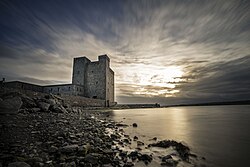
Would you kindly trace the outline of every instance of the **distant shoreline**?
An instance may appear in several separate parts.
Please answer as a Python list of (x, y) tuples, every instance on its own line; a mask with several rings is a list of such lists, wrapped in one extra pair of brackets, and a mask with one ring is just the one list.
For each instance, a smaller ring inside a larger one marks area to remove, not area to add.
[(219, 102), (214, 102), (204, 103), (190, 104), (186, 104), (170, 105), (162, 106), (162, 108), (171, 107), (175, 107), (190, 106), (214, 106), (229, 105), (250, 105), (250, 100), (245, 100), (243, 101), (235, 101)]
[(245, 100), (247, 101), (241, 101), (223, 102), (216, 102), (206, 103), (188, 104), (183, 104), (171, 105), (159, 106), (155, 106), (152, 104), (119, 104), (115, 106), (111, 107), (84, 107), (81, 109), (86, 110), (90, 110), (107, 111), (114, 110), (139, 109), (148, 109), (163, 108), (176, 107), (201, 106), (215, 106), (232, 105), (250, 105), (250, 100)]
[[(188, 104), (182, 104), (170, 105), (156, 106), (154, 108), (152, 104), (150, 107), (146, 107), (146, 105), (145, 104), (142, 108), (142, 104), (119, 104), (116, 106), (109, 108), (109, 109), (113, 110), (112, 109), (120, 110), (125, 109), (141, 109), (156, 108), (160, 108), (177, 107), (194, 106), (214, 106), (231, 105), (250, 105), (250, 100), (246, 100), (242, 101), (235, 101), (219, 102), (214, 102), (204, 103)], [(108, 108), (102, 108), (101, 110), (104, 109), (104, 110)], [(133, 107), (130, 106), (132, 105)]]

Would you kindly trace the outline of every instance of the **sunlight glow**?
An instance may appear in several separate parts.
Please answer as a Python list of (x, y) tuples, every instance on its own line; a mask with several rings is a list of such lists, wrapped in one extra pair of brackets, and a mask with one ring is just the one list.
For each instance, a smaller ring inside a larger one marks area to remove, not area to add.
[(174, 66), (168, 67), (139, 64), (134, 64), (126, 68), (126, 72), (122, 79), (123, 83), (130, 85), (134, 90), (133, 89), (133, 94), (137, 95), (150, 96), (156, 96), (169, 97), (179, 92), (179, 90), (175, 89), (177, 84), (182, 81), (184, 80), (180, 77), (182, 77), (184, 73), (181, 68), (182, 67)]

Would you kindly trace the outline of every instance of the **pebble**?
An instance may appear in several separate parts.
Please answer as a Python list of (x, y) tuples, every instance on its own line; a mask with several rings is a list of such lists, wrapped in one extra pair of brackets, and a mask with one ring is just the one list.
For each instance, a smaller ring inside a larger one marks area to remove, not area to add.
[(8, 167), (32, 167), (30, 165), (24, 162), (12, 162), (14, 163), (10, 163), (9, 162)]
[[(131, 147), (134, 142), (131, 140), (129, 135), (125, 134), (126, 127), (130, 128), (127, 124), (117, 123), (101, 112), (95, 111), (87, 111), (80, 108), (74, 108), (67, 106), (67, 111), (63, 109), (64, 105), (60, 101), (49, 95), (45, 98), (41, 97), (31, 98), (25, 102), (22, 107), (23, 112), (15, 115), (6, 115), (0, 118), (1, 125), (0, 152), (0, 166), (16, 167), (45, 166), (64, 166), (68, 167), (83, 166), (87, 167), (98, 166), (121, 166), (130, 167), (136, 165), (137, 161), (142, 161), (148, 165), (154, 158), (149, 154), (141, 153), (148, 147), (139, 147), (146, 145), (142, 141), (138, 141), (137, 135), (132, 138), (136, 143), (138, 147), (136, 150), (124, 151), (124, 148)], [(174, 147), (184, 161), (191, 155), (189, 148), (175, 141), (165, 140), (147, 145), (150, 147), (160, 147), (167, 148), (171, 146)], [(162, 165), (176, 164), (169, 154), (161, 159)], [(137, 123), (133, 123), (132, 127), (138, 127)], [(24, 162), (14, 162), (16, 161), (26, 161)], [(157, 140), (156, 136), (153, 140)], [(49, 100), (51, 98), (55, 99)], [(54, 108), (50, 106), (55, 106)]]
[(139, 126), (135, 123), (133, 123), (132, 125), (133, 127), (137, 127)]
[(135, 140), (134, 141), (138, 140), (138, 137), (136, 136), (135, 135), (133, 139)]
[(139, 141), (137, 141), (137, 146), (143, 146), (145, 144), (143, 142)]

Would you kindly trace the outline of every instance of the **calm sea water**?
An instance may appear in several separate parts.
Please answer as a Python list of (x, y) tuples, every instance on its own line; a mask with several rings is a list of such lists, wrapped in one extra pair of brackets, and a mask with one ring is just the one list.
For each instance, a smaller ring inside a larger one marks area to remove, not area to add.
[(147, 143), (151, 138), (156, 137), (161, 140), (166, 139), (172, 139), (186, 143), (191, 149), (195, 153), (200, 156), (204, 156), (206, 159), (207, 166), (218, 167), (237, 167), (250, 166), (249, 162), (250, 158), (250, 105), (244, 105), (240, 106), (205, 106), (183, 107), (158, 108), (150, 109), (139, 109), (117, 110), (113, 111), (113, 116), (116, 121), (122, 121), (130, 125), (134, 122), (138, 124), (138, 128), (134, 128), (130, 127), (125, 129), (127, 134), (140, 136), (138, 137)]

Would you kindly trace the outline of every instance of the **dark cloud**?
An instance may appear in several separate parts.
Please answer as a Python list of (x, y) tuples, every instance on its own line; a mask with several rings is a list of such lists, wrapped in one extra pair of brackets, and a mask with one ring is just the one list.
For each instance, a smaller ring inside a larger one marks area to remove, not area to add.
[[(241, 58), (230, 61), (224, 61), (215, 63), (202, 67), (197, 68), (191, 70), (192, 76), (182, 77), (185, 81), (174, 83), (176, 82), (169, 82), (176, 85), (175, 89), (180, 91), (173, 97), (169, 97), (163, 98), (160, 94), (156, 97), (147, 97), (147, 94), (137, 95), (132, 92), (138, 91), (139, 86), (133, 90), (129, 89), (129, 85), (126, 85), (127, 89), (122, 90), (130, 93), (130, 97), (124, 96), (116, 97), (124, 103), (133, 103), (134, 101), (145, 102), (159, 102), (163, 104), (177, 104), (200, 103), (206, 102), (225, 101), (242, 100), (246, 100), (250, 98), (250, 72), (250, 54)], [(168, 91), (174, 90), (166, 87), (144, 86), (145, 92), (152, 91), (170, 90)], [(166, 95), (169, 93), (166, 91)]]
[[(196, 73), (197, 76), (201, 75), (199, 79), (193, 83), (180, 85), (179, 87), (182, 93), (188, 96), (200, 97), (205, 96), (205, 98), (213, 98), (217, 100), (231, 100), (236, 99), (240, 100), (250, 98), (250, 90), (249, 86), (250, 82), (250, 65), (249, 67), (250, 61), (250, 56), (248, 55), (244, 57), (234, 60), (228, 62), (224, 62), (216, 63), (200, 69), (198, 73)], [(203, 75), (204, 73), (208, 75)]]
[(5, 46), (4, 44), (0, 44), (0, 58), (3, 59), (3, 58), (16, 59), (20, 58), (19, 52), (17, 51), (12, 47)]
[(6, 79), (7, 77), (8, 81), (14, 81), (18, 80), (19, 81), (26, 82), (39, 85), (48, 85), (48, 84), (52, 85), (58, 83), (58, 82), (63, 83), (68, 83), (64, 81), (52, 80), (42, 80), (40, 79), (27, 77), (23, 76), (7, 75), (0, 75), (1, 78), (5, 78)]

